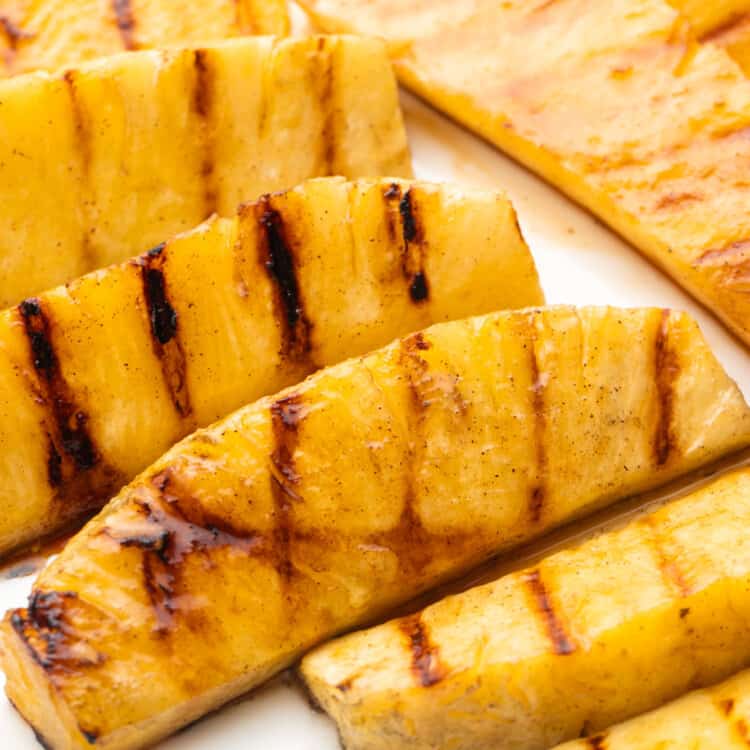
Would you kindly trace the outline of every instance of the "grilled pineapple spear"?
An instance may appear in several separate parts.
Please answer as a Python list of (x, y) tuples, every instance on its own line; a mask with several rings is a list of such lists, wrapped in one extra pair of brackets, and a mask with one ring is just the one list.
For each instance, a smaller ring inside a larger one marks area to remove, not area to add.
[(560, 746), (556, 750), (746, 750), (750, 741), (750, 671), (745, 671), (713, 688), (694, 692), (662, 708), (614, 727), (604, 732)]
[(391, 67), (381, 42), (343, 37), (278, 40), (262, 37), (227, 41), (199, 49), (133, 53), (113, 57), (56, 75), (37, 73), (0, 83), (0, 304), (4, 306), (104, 265), (121, 261), (178, 232), (188, 230), (215, 212), (230, 217), (240, 202), (257, 198), (263, 192), (288, 188), (309, 177), (339, 174), (349, 177), (384, 175), (405, 177), (410, 175), (408, 150)]
[[(454, 750), (544, 750), (559, 741), (583, 735), (662, 704), (695, 687), (712, 684), (750, 664), (750, 536), (750, 468), (745, 468), (626, 526), (544, 560), (536, 566), (444, 600), (416, 614), (325, 645), (304, 659), (301, 670), (318, 702), (336, 719), (347, 750), (450, 748)], [(568, 749), (615, 750), (628, 747), (659, 748), (698, 748), (692, 743), (662, 745), (656, 740), (631, 745), (617, 737), (638, 736), (638, 721), (630, 729), (593, 737)], [(655, 722), (647, 719), (640, 724), (641, 736), (647, 737)], [(673, 709), (662, 722), (665, 730), (682, 709)], [(699, 737), (702, 730), (696, 727), (680, 736)], [(732, 747), (718, 742), (700, 747)]]
[(502, 308), (543, 303), (533, 260), (522, 238), (511, 205), (503, 195), (391, 180), (349, 182), (326, 177), (242, 207), (234, 220), (216, 218), (130, 262), (101, 271), (24, 302), (0, 316), (0, 553), (54, 530), (102, 504), (178, 439), (255, 399), (297, 381), (316, 368), (376, 348), (405, 333), (436, 322)]
[[(656, 484), (750, 441), (750, 412), (688, 315), (659, 310), (549, 308), (502, 313), (436, 325), (367, 356), (323, 370), (294, 387), (249, 406), (178, 444), (119, 494), (39, 576), (26, 609), (9, 612), (0, 629), (8, 695), (49, 746), (58, 750), (95, 746), (109, 750), (143, 747), (271, 676), (318, 642), (372, 617), (496, 553), (614, 499)], [(425, 650), (419, 664), (429, 671), (430, 657)]]
[(746, 208), (750, 200), (750, 184), (745, 177), (750, 167), (750, 83), (733, 60), (717, 46), (697, 44), (689, 27), (674, 9), (660, 0), (516, 0), (512, 2), (427, 0), (406, 4), (392, 0), (301, 0), (322, 28), (346, 29), (384, 36), (392, 41), (397, 73), (409, 88), (520, 160), (607, 222), (726, 322), (746, 342), (750, 343), (750, 226)]
[(92, 58), (114, 54), (120, 51), (199, 43), (247, 34), (286, 34), (290, 28), (286, 4), (283, 0), (202, 0), (198, 3), (181, 0), (24, 0), (3, 0), (2, 17), (0, 24), (0, 75), (14, 75), (40, 69), (51, 69), (78, 64)]

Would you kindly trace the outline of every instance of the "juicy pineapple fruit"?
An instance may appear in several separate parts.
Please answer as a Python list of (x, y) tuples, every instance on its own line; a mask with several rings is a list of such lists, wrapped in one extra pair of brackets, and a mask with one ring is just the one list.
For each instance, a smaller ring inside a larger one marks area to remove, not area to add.
[(285, 0), (202, 0), (196, 3), (185, 0), (3, 0), (2, 17), (0, 21), (0, 75), (14, 75), (40, 69), (52, 69), (79, 64), (84, 61), (128, 50), (195, 44), (247, 34), (266, 34), (283, 35), (289, 32), (289, 19)]
[[(661, 705), (695, 687), (710, 685), (750, 665), (750, 540), (746, 532), (750, 519), (750, 468), (744, 468), (616, 531), (605, 533), (576, 548), (551, 556), (535, 566), (446, 599), (415, 614), (324, 645), (303, 660), (301, 670), (315, 698), (336, 719), (346, 750), (425, 750), (442, 747), (454, 750), (544, 750), (559, 741), (594, 733), (613, 723)], [(593, 750), (697, 748), (693, 743), (660, 744), (651, 719), (641, 724), (641, 742), (617, 741), (619, 734), (594, 736), (572, 747)], [(735, 746), (719, 741), (699, 746), (716, 750)], [(680, 735), (686, 738), (701, 737), (702, 725)], [(637, 736), (637, 721), (622, 736)], [(720, 740), (730, 729), (714, 734)]]
[[(398, 75), (409, 88), (530, 167), (608, 223), (720, 317), (745, 343), (750, 343), (750, 185), (746, 178), (750, 164), (750, 82), (726, 51), (713, 44), (698, 44), (691, 28), (679, 12), (661, 0), (516, 0), (500, 3), (493, 0), (418, 0), (407, 4), (394, 0), (301, 0), (321, 28), (381, 35), (390, 40)], [(705, 2), (708, 9), (722, 4)]]
[[(565, 307), (500, 313), (432, 326), (371, 354), (316, 373), (301, 384), (261, 400), (182, 441), (125, 488), (39, 575), (27, 608), (10, 612), (0, 626), (1, 654), (9, 697), (48, 745), (58, 750), (95, 746), (108, 750), (143, 747), (268, 678), (318, 642), (371, 618), (495, 554), (614, 499), (651, 487), (750, 441), (750, 411), (687, 315), (660, 310), (577, 309)], [(540, 646), (539, 621), (529, 617), (530, 648)], [(716, 656), (723, 666), (743, 649)], [(431, 664), (426, 651), (419, 664)]]
[(747, 750), (750, 739), (750, 671), (745, 671), (713, 688), (694, 692), (662, 708), (592, 736), (558, 746), (558, 750)]
[(23, 298), (144, 251), (173, 234), (191, 229), (213, 213), (231, 217), (238, 205), (265, 192), (290, 188), (307, 178), (335, 174), (352, 178), (384, 175), (407, 178), (412, 173), (393, 71), (381, 42), (350, 37), (318, 37), (280, 40), (270, 37), (248, 37), (193, 49), (126, 53), (56, 74), (37, 73), (2, 81), (0, 93), (0, 306), (15, 304)]
[(321, 178), (242, 207), (234, 219), (215, 218), (137, 258), (26, 301), (0, 315), (0, 554), (102, 506), (122, 486), (179, 439), (252, 401), (301, 379), (315, 369), (384, 345), (395, 337), (437, 322), (496, 310), (544, 303), (534, 264), (521, 235), (512, 206), (503, 195), (394, 180), (346, 182), (343, 178)]

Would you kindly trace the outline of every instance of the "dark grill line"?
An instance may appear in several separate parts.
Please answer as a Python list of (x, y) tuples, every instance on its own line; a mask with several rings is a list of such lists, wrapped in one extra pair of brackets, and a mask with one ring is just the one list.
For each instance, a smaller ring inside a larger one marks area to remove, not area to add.
[(130, 50), (136, 49), (136, 45), (134, 35), (136, 24), (132, 8), (129, 0), (111, 0), (117, 26), (125, 49)]
[(557, 614), (538, 569), (533, 569), (526, 574), (523, 579), (531, 594), (537, 610), (540, 614), (555, 654), (560, 655), (570, 655), (576, 651), (576, 646), (568, 635), (562, 622)]
[(422, 620), (421, 612), (399, 620), (399, 627), (407, 638), (411, 655), (411, 670), (417, 680), (418, 684), (425, 688), (433, 686), (445, 678), (446, 670), (440, 663), (438, 647), (431, 642), (426, 624)]
[(265, 196), (256, 204), (257, 220), (261, 229), (261, 240), (259, 244), (260, 258), (264, 268), (274, 285), (275, 293), (275, 309), (282, 331), (282, 355), (297, 361), (304, 361), (309, 359), (312, 347), (311, 338), (312, 325), (306, 315), (296, 275), (294, 256), (285, 235), (284, 221), (281, 213), (272, 206), (271, 196)]
[(181, 417), (186, 418), (192, 414), (192, 407), (187, 386), (187, 362), (178, 335), (179, 320), (176, 312), (170, 303), (164, 274), (165, 254), (165, 244), (161, 244), (139, 258), (136, 263), (141, 272), (143, 288), (154, 352), (159, 360), (166, 384), (177, 412)]

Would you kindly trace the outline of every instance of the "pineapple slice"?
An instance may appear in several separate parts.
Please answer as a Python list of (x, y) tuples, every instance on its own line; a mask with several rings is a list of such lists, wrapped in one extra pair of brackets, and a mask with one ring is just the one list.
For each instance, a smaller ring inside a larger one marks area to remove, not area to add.
[(559, 746), (556, 750), (747, 750), (750, 739), (750, 671), (746, 671), (713, 688), (694, 692), (662, 708), (595, 735)]
[[(0, 629), (8, 695), (45, 741), (57, 750), (95, 746), (108, 750), (143, 747), (270, 677), (318, 642), (369, 619), (497, 553), (615, 499), (655, 485), (750, 441), (750, 411), (687, 315), (659, 310), (577, 309), (565, 307), (500, 313), (436, 325), (367, 356), (320, 371), (299, 385), (251, 405), (184, 440), (131, 483), (40, 573), (27, 609), (9, 612)], [(419, 662), (428, 670), (431, 658), (425, 650)]]
[(314, 369), (386, 344), (395, 337), (436, 322), (504, 308), (542, 304), (543, 298), (532, 258), (520, 233), (512, 206), (503, 195), (389, 180), (348, 183), (342, 178), (322, 178), (242, 207), (234, 220), (216, 218), (133, 261), (92, 274), (0, 313), (0, 553), (53, 531), (100, 505), (180, 438), (251, 401), (300, 380)]
[[(750, 468), (744, 468), (623, 528), (598, 536), (576, 549), (563, 551), (528, 569), (446, 599), (415, 614), (325, 645), (304, 659), (301, 670), (315, 697), (337, 722), (347, 750), (426, 750), (442, 746), (454, 750), (543, 750), (562, 740), (583, 736), (671, 700), (694, 687), (710, 685), (750, 664), (750, 536)], [(602, 750), (634, 746), (597, 735), (574, 747)], [(654, 750), (668, 747), (647, 731), (654, 725), (647, 721), (642, 726), (648, 742), (633, 745)], [(730, 748), (720, 741), (705, 748)], [(698, 748), (687, 741), (673, 747)], [(568, 444), (576, 444), (571, 431)]]
[(178, 232), (188, 230), (214, 213), (230, 217), (240, 202), (254, 199), (263, 192), (289, 188), (309, 177), (338, 174), (353, 178), (380, 175), (404, 177), (412, 173), (394, 77), (383, 44), (377, 41), (343, 37), (276, 40), (269, 36), (226, 41), (205, 48), (123, 54), (58, 74), (36, 73), (3, 81), (0, 90), (0, 303), (3, 307), (99, 267), (121, 261)]
[(93, 58), (111, 55), (121, 51), (180, 45), (190, 45), (247, 34), (265, 34), (286, 35), (289, 30), (289, 19), (285, 0), (203, 0), (199, 3), (179, 0), (4, 0), (0, 28), (0, 75), (14, 75), (40, 69), (51, 69), (77, 65)]
[(501, 3), (490, 0), (421, 0), (408, 4), (391, 0), (302, 0), (320, 26), (383, 35), (391, 41), (398, 75), (409, 88), (523, 162), (608, 223), (720, 317), (745, 343), (750, 343), (750, 181), (750, 82), (725, 51), (712, 44), (698, 44), (680, 13), (661, 0), (517, 0)]

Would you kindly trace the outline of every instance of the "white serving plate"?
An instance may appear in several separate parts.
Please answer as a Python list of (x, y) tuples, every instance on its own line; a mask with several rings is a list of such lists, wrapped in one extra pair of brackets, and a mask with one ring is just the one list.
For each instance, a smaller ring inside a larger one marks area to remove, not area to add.
[[(585, 212), (577, 208), (551, 188), (489, 146), (405, 93), (403, 103), (417, 178), (507, 191), (517, 207), (523, 232), (535, 256), (548, 302), (629, 306), (652, 305), (688, 310), (695, 316), (724, 366), (750, 399), (750, 353), (707, 312), (633, 250)], [(301, 690), (287, 677), (282, 678), (196, 724), (157, 746), (162, 750), (335, 750), (339, 747), (334, 726), (327, 718), (311, 709)], [(2, 695), (0, 699), (0, 738), (9, 750), (39, 750), (33, 734)], [(0, 581), (0, 610), (24, 604), (34, 576)], [(575, 529), (553, 538), (556, 545), (574, 537)]]

